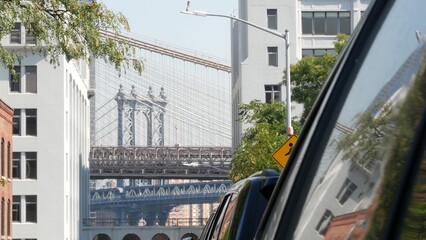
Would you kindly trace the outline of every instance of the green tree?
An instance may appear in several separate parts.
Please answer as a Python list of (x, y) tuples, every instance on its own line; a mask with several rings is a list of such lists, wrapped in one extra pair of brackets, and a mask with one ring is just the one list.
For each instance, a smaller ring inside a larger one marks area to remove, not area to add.
[[(234, 152), (233, 161), (230, 177), (234, 182), (247, 177), (256, 172), (263, 169), (274, 169), (280, 172), (281, 168), (273, 159), (272, 155), (284, 142), (287, 138), (286, 129), (287, 125), (286, 120), (286, 107), (284, 102), (263, 103), (258, 100), (254, 100), (248, 104), (244, 104), (240, 105), (241, 114), (239, 120), (251, 126), (245, 130), (241, 143)], [(305, 109), (302, 118), (303, 121), (309, 112), (321, 88), (337, 59), (336, 55), (327, 54), (322, 57), (307, 57), (303, 59), (297, 64), (291, 66), (292, 90), (293, 100), (304, 105)], [(343, 34), (339, 34), (335, 43), (336, 51), (340, 52), (343, 48), (348, 40), (348, 36)], [(292, 124), (297, 134), (301, 124), (295, 120)]]
[[(105, 61), (114, 65), (119, 72), (123, 69), (132, 67), (140, 73), (142, 70), (143, 62), (135, 57), (135, 49), (123, 41), (112, 40), (103, 36), (102, 31), (107, 30), (116, 34), (120, 34), (122, 30), (130, 31), (128, 22), (124, 15), (110, 11), (104, 4), (94, 1), (90, 3), (82, 3), (78, 0), (1, 0), (0, 5), (0, 39), (9, 33), (16, 22), (21, 22), (25, 29), (35, 37), (36, 41), (35, 46), (26, 45), (26, 49), (30, 52), (34, 54), (41, 54), (53, 65), (59, 65), (59, 56), (64, 55), (68, 61), (72, 59), (81, 59), (90, 61), (96, 58), (104, 59)], [(0, 44), (0, 62), (14, 74), (13, 66), (18, 63), (29, 52), (20, 50), (12, 50), (8, 51), (4, 46)]]
[[(309, 56), (305, 57), (296, 64), (291, 65), (290, 69), (292, 89), (292, 100), (298, 103), (303, 104), (304, 110), (300, 119), (301, 123), (304, 123), (324, 83), (327, 79), (337, 59), (337, 54), (330, 54), (326, 52), (323, 56)], [(334, 43), (336, 52), (340, 53), (348, 41), (348, 35), (342, 34), (338, 34)]]
[[(231, 171), (230, 177), (234, 182), (247, 177), (256, 172), (263, 169), (274, 169), (281, 172), (281, 167), (273, 160), (272, 155), (284, 142), (287, 138), (286, 131), (287, 126), (286, 121), (286, 107), (284, 102), (263, 103), (258, 100), (254, 100), (247, 104), (242, 104), (240, 107), (241, 112), (239, 120), (251, 126), (245, 130), (241, 143), (234, 153), (233, 160), (233, 165)], [(296, 132), (299, 128), (298, 123), (293, 123)]]

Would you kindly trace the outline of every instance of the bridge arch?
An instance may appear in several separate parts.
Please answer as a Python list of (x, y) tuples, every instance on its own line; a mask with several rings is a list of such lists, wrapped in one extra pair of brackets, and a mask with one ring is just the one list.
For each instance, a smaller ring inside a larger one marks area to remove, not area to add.
[(137, 235), (133, 233), (132, 233), (125, 235), (123, 238), (123, 240), (141, 240), (141, 238)]
[(157, 233), (159, 234), (154, 235), (152, 239), (150, 240), (170, 240), (170, 239), (166, 234), (162, 233)]
[(196, 234), (192, 233), (188, 233), (184, 234), (181, 238), (182, 239), (189, 238), (187, 237), (192, 237), (193, 240), (198, 240), (198, 236)]
[(95, 240), (112, 240), (111, 237), (110, 238), (107, 234), (101, 233), (102, 234), (98, 234), (92, 239)]

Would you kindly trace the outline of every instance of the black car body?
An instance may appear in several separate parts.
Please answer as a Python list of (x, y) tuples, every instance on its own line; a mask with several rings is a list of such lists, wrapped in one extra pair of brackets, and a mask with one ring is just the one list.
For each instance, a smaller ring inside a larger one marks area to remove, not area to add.
[(376, 0), (371, 3), (345, 49), (341, 55), (314, 107), (300, 135), (288, 163), (277, 184), (255, 238), (264, 240), (285, 239), (425, 239), (426, 199), (426, 37), (426, 0)]
[(256, 173), (245, 179), (239, 181), (233, 185), (223, 197), (220, 204), (209, 220), (200, 236), (200, 240), (220, 239), (239, 240), (253, 239), (255, 232), (260, 221), (279, 176), (277, 172), (273, 170), (265, 170)]

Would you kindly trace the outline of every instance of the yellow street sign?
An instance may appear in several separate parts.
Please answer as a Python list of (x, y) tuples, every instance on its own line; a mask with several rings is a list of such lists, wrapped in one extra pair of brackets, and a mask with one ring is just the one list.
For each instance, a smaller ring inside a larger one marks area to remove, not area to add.
[(278, 149), (274, 152), (272, 156), (275, 161), (280, 165), (283, 167), (285, 166), (290, 156), (291, 151), (296, 143), (297, 137), (296, 135), (292, 135), (289, 139), (287, 139), (285, 143)]

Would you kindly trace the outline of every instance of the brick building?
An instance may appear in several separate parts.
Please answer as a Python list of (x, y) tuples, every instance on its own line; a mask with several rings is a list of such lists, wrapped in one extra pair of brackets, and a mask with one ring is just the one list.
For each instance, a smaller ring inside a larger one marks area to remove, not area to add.
[(1, 194), (0, 209), (0, 231), (1, 239), (12, 240), (12, 229), (11, 225), (12, 221), (12, 215), (11, 211), (12, 201), (12, 162), (11, 158), (12, 150), (12, 141), (13, 109), (11, 108), (0, 99), (0, 159), (1, 162), (0, 167), (1, 178), (0, 187)]

